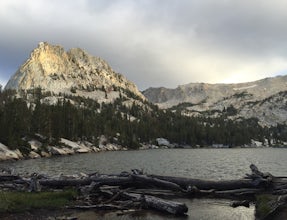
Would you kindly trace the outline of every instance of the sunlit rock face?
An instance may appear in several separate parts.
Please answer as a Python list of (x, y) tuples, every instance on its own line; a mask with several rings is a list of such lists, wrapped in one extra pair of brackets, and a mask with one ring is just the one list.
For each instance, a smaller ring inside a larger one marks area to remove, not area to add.
[(19, 150), (18, 149), (16, 150), (11, 150), (6, 146), (0, 143), (0, 161), (3, 160), (17, 159), (16, 160), (23, 158), (23, 156)]
[(109, 91), (116, 87), (127, 90), (144, 99), (146, 98), (138, 91), (136, 86), (122, 75), (117, 73), (109, 66), (107, 62), (100, 58), (92, 56), (83, 50), (78, 48), (70, 49), (67, 53), (62, 46), (51, 45), (45, 42), (41, 42), (36, 49), (33, 50), (30, 56), (27, 60), (10, 79), (5, 88), (6, 89), (27, 90), (41, 87), (45, 91), (50, 91), (54, 93), (70, 93), (72, 88), (75, 92), (80, 91), (89, 92), (104, 88), (104, 89)]
[(254, 117), (258, 118), (261, 124), (269, 126), (279, 123), (286, 123), (287, 119), (287, 76), (276, 76), (278, 77), (268, 78), (252, 82), (233, 84), (218, 84), (192, 83), (179, 86), (174, 89), (162, 88), (150, 88), (144, 91), (143, 93), (148, 100), (156, 104), (161, 108), (175, 108), (180, 107), (183, 113), (189, 115), (208, 115), (212, 117), (218, 117), (227, 112), (225, 110), (232, 106), (237, 111), (230, 115), (229, 118), (236, 119), (241, 117), (248, 118)]

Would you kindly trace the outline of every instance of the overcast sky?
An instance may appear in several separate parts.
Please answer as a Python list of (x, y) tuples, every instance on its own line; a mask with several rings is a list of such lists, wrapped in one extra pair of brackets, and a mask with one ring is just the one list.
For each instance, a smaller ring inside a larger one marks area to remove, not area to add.
[(0, 83), (4, 84), (27, 58), (40, 41), (46, 41), (52, 44), (62, 45), (67, 50), (74, 47), (80, 47), (93, 55), (101, 57), (107, 61), (115, 71), (123, 74), (141, 89), (161, 86), (173, 88), (178, 85), (193, 82), (224, 83), (250, 81), (272, 76), (285, 74), (287, 69), (287, 30), (286, 26), (287, 16), (287, 0), (149, 0), (4, 0), (0, 0)]

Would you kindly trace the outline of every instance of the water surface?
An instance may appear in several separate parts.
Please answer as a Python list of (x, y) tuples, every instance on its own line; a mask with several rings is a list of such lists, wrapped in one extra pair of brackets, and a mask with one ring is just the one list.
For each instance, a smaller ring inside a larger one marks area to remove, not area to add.
[[(22, 173), (26, 172), (30, 173), (34, 172), (52, 175), (63, 173), (63, 174), (90, 173), (94, 172), (107, 173), (118, 173), (124, 171), (129, 171), (136, 168), (141, 169), (150, 174), (168, 175), (207, 179), (237, 179), (243, 177), (246, 173), (250, 173), (249, 166), (252, 162), (265, 172), (269, 172), (277, 176), (287, 176), (287, 149), (273, 148), (249, 148), (247, 149), (237, 148), (235, 149), (165, 149), (134, 151), (122, 151), (81, 154), (76, 155), (29, 160), (2, 162), (0, 164), (0, 168), (8, 167), (14, 169), (18, 172)], [(254, 206), (248, 209), (243, 207), (235, 208), (229, 207), (230, 201), (226, 200), (200, 199), (180, 199), (179, 201), (185, 202), (189, 206), (188, 219), (254, 219)], [(168, 217), (152, 213), (136, 216), (125, 216), (117, 217), (113, 212), (100, 217), (103, 219), (135, 219), (165, 219)], [(94, 212), (86, 212), (78, 219), (92, 219), (98, 217)]]

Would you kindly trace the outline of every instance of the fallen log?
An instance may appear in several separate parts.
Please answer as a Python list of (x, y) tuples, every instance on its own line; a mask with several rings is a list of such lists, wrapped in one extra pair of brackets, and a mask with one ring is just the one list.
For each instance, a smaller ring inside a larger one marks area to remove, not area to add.
[(165, 189), (161, 189), (145, 188), (143, 189), (137, 188), (133, 189), (129, 189), (128, 192), (132, 193), (136, 193), (148, 195), (154, 196), (167, 198), (168, 197), (172, 198), (179, 197), (185, 197), (186, 195), (186, 193), (175, 191)]
[(0, 182), (11, 181), (17, 180), (22, 178), (21, 177), (17, 175), (6, 174), (6, 175), (1, 174), (0, 177)]
[(156, 175), (148, 175), (151, 177), (170, 182), (177, 184), (181, 187), (185, 188), (186, 189), (190, 186), (194, 186), (199, 189), (202, 190), (207, 190), (211, 189), (218, 190), (229, 190), (243, 188), (256, 188), (261, 185), (253, 182), (255, 181), (251, 180), (244, 179), (234, 180), (221, 180), (217, 181), (211, 180), (206, 180), (196, 179), (181, 177), (164, 176)]
[(287, 194), (287, 189), (281, 189), (279, 190), (275, 190), (271, 193), (274, 195), (283, 195)]
[(250, 206), (250, 201), (246, 200), (242, 200), (244, 201), (235, 201), (230, 204), (231, 207), (235, 208), (241, 206), (243, 206), (249, 208)]
[(143, 204), (143, 206), (147, 206), (149, 208), (155, 209), (161, 211), (176, 215), (181, 215), (185, 214), (188, 210), (188, 207), (183, 203), (182, 203), (171, 201), (164, 200), (153, 196), (143, 195), (145, 194), (127, 193), (126, 192), (122, 194), (127, 198), (137, 200), (142, 202)]
[(135, 175), (133, 174), (131, 175), (134, 180), (137, 181), (141, 182), (143, 184), (151, 185), (162, 188), (167, 189), (178, 191), (184, 191), (184, 189), (182, 188), (177, 184), (169, 181), (163, 180), (157, 178), (151, 177), (149, 177), (145, 175)]
[(245, 188), (264, 188), (272, 182), (273, 177), (271, 174), (267, 173), (263, 173), (260, 171), (258, 169), (254, 164), (251, 164), (250, 167), (252, 174), (247, 177), (249, 178), (234, 180), (221, 180), (217, 181), (211, 180), (205, 180), (189, 178), (181, 177), (166, 176), (156, 175), (149, 175), (149, 178), (150, 177), (170, 182), (177, 184), (181, 187), (185, 188), (186, 189), (189, 187), (195, 187), (200, 190), (208, 190), (212, 189), (217, 190), (229, 190)]
[(244, 188), (240, 189), (228, 190), (218, 191), (214, 191), (213, 194), (215, 195), (224, 196), (222, 195), (231, 196), (248, 196), (257, 194), (264, 191), (265, 190), (260, 189), (256, 189), (252, 188), (251, 189), (247, 188)]
[(62, 188), (68, 186), (80, 186), (89, 185), (93, 182), (96, 183), (101, 186), (101, 185), (105, 185), (116, 186), (129, 184), (133, 183), (133, 179), (130, 177), (119, 177), (103, 176), (105, 177), (98, 176), (100, 177), (96, 177), (81, 179), (51, 179), (39, 180), (39, 182), (42, 186), (46, 186), (54, 188)]
[(136, 213), (142, 210), (130, 209), (128, 210), (121, 210), (121, 211), (116, 213), (118, 217), (119, 216), (128, 215)]
[(132, 177), (130, 176), (126, 177), (114, 176), (97, 176), (99, 177), (94, 177), (90, 178), (92, 181), (101, 185), (117, 186), (126, 185), (134, 183), (134, 181)]
[(91, 184), (92, 180), (88, 178), (86, 179), (74, 179), (58, 180), (60, 179), (54, 180), (56, 179), (39, 180), (39, 184), (43, 186), (54, 188), (63, 188), (69, 186), (80, 186), (87, 185)]
[(81, 206), (77, 206), (69, 207), (67, 208), (74, 209), (89, 210), (93, 209), (102, 210), (129, 210), (125, 207), (116, 205), (106, 204), (99, 204), (97, 205)]

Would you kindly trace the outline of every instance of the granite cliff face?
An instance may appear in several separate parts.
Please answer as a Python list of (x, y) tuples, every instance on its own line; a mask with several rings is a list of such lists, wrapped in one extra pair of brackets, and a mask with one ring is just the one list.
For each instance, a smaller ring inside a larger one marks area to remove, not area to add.
[[(136, 86), (122, 75), (117, 73), (101, 58), (92, 56), (83, 50), (78, 48), (73, 48), (66, 52), (61, 46), (57, 46), (51, 45), (45, 42), (41, 42), (36, 49), (33, 50), (28, 60), (23, 64), (9, 81), (4, 89), (28, 90), (40, 87), (45, 91), (50, 91), (56, 94), (62, 93), (73, 94), (87, 97), (97, 99), (102, 95), (98, 91), (103, 90), (111, 92), (121, 89), (125, 91), (128, 91), (143, 99), (146, 99), (138, 90)], [(119, 94), (114, 94), (112, 95), (116, 96)]]
[(156, 104), (161, 108), (175, 108), (180, 106), (184, 114), (193, 115), (208, 115), (214, 117), (220, 116), (230, 107), (234, 108), (236, 111), (229, 117), (235, 119), (242, 117), (247, 118), (254, 117), (258, 118), (261, 124), (269, 126), (279, 123), (286, 123), (287, 117), (287, 76), (276, 76), (278, 77), (268, 78), (252, 82), (236, 84), (216, 84), (194, 83), (179, 86), (175, 89), (159, 88), (149, 88), (142, 93), (148, 98), (148, 100)]

